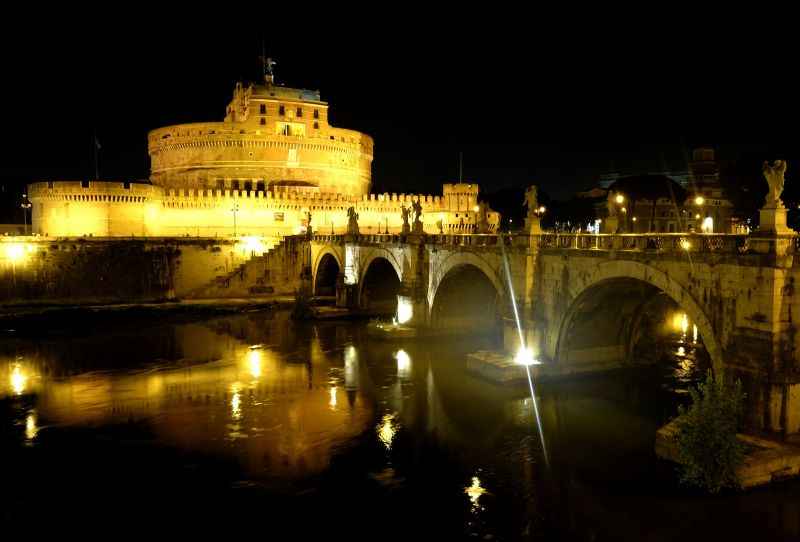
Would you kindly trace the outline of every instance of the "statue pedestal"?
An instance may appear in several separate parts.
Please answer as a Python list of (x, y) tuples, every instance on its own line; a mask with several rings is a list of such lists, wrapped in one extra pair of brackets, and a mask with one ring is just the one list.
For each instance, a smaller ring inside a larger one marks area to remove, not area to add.
[(401, 233), (405, 235), (410, 233), (410, 227), (408, 223), (403, 223), (401, 231)]
[(413, 223), (412, 232), (414, 234), (423, 234), (424, 232), (423, 224), (422, 222), (417, 220)]
[(541, 234), (543, 231), (540, 224), (540, 218), (537, 216), (530, 216), (525, 218), (525, 229), (530, 235), (534, 235)]
[(787, 226), (787, 209), (781, 205), (780, 207), (765, 207), (760, 210), (760, 222), (757, 232), (761, 234), (769, 234), (778, 235), (785, 234), (792, 235), (796, 233)]
[(751, 233), (748, 242), (749, 248), (755, 252), (765, 254), (774, 254), (779, 257), (788, 256), (793, 253), (795, 238), (798, 234), (786, 225), (787, 209), (782, 206), (765, 207), (760, 210), (760, 222), (758, 230)]

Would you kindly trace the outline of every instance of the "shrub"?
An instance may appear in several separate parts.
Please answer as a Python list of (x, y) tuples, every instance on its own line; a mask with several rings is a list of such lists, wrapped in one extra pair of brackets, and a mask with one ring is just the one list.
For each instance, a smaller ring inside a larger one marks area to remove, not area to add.
[(745, 445), (736, 438), (743, 411), (744, 395), (740, 381), (726, 384), (722, 378), (715, 380), (710, 370), (705, 381), (690, 390), (692, 401), (688, 408), (679, 407), (677, 439), (678, 456), (682, 471), (681, 482), (699, 487), (715, 494), (725, 487), (738, 488), (739, 482), (736, 473), (744, 458)]

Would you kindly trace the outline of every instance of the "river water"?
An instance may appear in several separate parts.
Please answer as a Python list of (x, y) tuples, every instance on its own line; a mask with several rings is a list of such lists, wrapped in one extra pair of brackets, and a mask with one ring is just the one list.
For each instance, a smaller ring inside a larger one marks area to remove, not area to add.
[(169, 524), (190, 531), (225, 526), (237, 533), (255, 529), (274, 540), (317, 538), (383, 539), (554, 540), (797, 539), (800, 535), (800, 483), (789, 482), (753, 491), (708, 497), (679, 485), (674, 466), (654, 458), (654, 431), (674, 414), (688, 383), (697, 377), (686, 351), (661, 365), (566, 382), (538, 384), (537, 393), (546, 457), (527, 387), (503, 387), (472, 376), (464, 367), (467, 352), (499, 346), (492, 337), (382, 342), (367, 337), (365, 323), (293, 323), (284, 312), (264, 312), (197, 320), (175, 319), (112, 321), (91, 330), (77, 326), (30, 333), (4, 330), (0, 356), (0, 442), (3, 452), (3, 523), (29, 527), (43, 521), (78, 528)]

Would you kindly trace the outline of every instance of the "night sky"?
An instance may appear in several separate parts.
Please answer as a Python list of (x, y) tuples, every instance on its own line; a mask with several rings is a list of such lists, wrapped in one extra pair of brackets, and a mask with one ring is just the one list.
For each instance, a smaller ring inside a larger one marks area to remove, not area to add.
[(575, 33), (541, 33), (547, 25), (539, 21), (526, 32), (510, 31), (501, 39), (471, 28), (445, 35), (415, 28), (342, 37), (341, 33), (309, 31), (310, 39), (253, 33), (246, 37), (213, 33), (79, 32), (1, 38), (5, 56), (3, 98), (6, 111), (0, 171), (1, 197), (32, 180), (90, 178), (93, 174), (93, 131), (101, 142), (100, 178), (114, 180), (147, 178), (146, 131), (173, 123), (222, 120), (236, 80), (258, 80), (262, 39), (269, 55), (277, 59), (277, 81), (290, 86), (318, 89), (330, 104), (332, 124), (365, 132), (374, 137), (373, 191), (441, 193), (441, 183), (458, 179), (458, 151), (463, 152), (464, 179), (479, 183), (484, 194), (535, 183), (552, 196), (560, 199), (596, 185), (598, 175), (615, 170), (685, 170), (686, 147), (700, 143), (716, 144), (721, 159), (735, 161), (745, 174), (757, 175), (762, 159), (788, 158), (787, 187), (800, 164), (796, 141), (798, 113), (790, 82), (793, 76), (774, 57), (768, 65), (744, 38), (690, 45), (660, 36), (597, 34), (580, 41)]

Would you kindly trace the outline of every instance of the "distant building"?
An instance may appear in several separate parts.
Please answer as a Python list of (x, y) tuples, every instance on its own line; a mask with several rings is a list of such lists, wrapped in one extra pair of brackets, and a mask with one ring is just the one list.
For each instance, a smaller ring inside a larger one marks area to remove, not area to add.
[[(662, 174), (642, 174), (616, 177), (604, 176), (599, 183), (606, 193), (596, 201), (597, 214), (603, 221), (602, 231), (609, 233), (612, 228), (615, 232), (632, 233), (658, 232), (662, 233), (681, 232), (729, 233), (737, 231), (738, 225), (733, 216), (733, 204), (726, 198), (719, 179), (719, 171), (713, 147), (701, 147), (693, 151), (687, 174), (675, 176)], [(597, 198), (600, 194), (600, 189), (579, 193), (579, 196)]]

